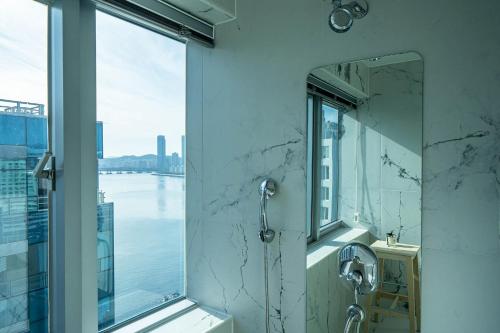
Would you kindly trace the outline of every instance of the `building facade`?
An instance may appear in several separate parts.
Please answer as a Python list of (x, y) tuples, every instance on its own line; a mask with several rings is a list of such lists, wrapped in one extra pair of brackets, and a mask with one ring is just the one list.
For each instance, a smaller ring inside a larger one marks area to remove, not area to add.
[[(33, 171), (40, 158), (47, 149), (47, 118), (44, 113), (44, 105), (6, 100), (0, 100), (0, 286), (0, 332), (17, 332), (48, 333), (48, 225), (49, 213), (48, 192), (39, 186), (38, 179), (34, 177)], [(98, 202), (98, 254), (99, 270), (98, 274), (99, 314), (100, 323), (110, 323), (114, 316), (114, 263), (113, 244), (114, 230), (113, 203), (106, 203), (103, 196)], [(102, 123), (97, 123), (98, 157), (102, 159)]]

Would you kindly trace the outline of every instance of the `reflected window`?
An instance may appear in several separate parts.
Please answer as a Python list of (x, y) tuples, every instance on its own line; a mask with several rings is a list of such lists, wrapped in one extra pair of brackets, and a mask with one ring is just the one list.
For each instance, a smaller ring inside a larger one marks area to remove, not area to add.
[(328, 212), (329, 214), (329, 209), (326, 207), (321, 207), (320, 210), (321, 213), (320, 216), (322, 220), (328, 220), (329, 217)]
[(324, 180), (328, 180), (330, 177), (330, 167), (327, 165), (322, 165), (321, 168), (321, 179)]
[(331, 192), (330, 188), (322, 186), (321, 189), (321, 200), (329, 200), (330, 196), (330, 190)]
[(328, 148), (330, 147), (326, 146), (322, 146), (322, 158), (329, 158), (330, 154), (330, 150)]
[(321, 233), (330, 229), (339, 222), (338, 215), (339, 164), (340, 154), (339, 148), (340, 130), (342, 118), (341, 106), (336, 104), (333, 99), (329, 99), (323, 94), (311, 93), (308, 97), (308, 171), (307, 175), (308, 181), (308, 212), (309, 220), (307, 228), (309, 240), (318, 238)]

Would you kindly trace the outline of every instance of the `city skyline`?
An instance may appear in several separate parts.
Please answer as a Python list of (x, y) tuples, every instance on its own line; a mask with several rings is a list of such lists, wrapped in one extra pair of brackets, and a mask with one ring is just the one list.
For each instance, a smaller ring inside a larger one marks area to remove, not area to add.
[[(153, 32), (117, 19), (98, 11), (96, 15), (97, 79), (97, 121), (102, 121), (107, 130), (107, 137), (103, 138), (106, 149), (105, 155), (109, 157), (116, 156), (152, 154), (155, 150), (156, 133), (165, 133), (169, 146), (166, 153), (181, 152), (182, 148), (181, 136), (185, 134), (185, 45)], [(47, 18), (45, 5), (27, 0), (4, 0), (5, 11), (0, 12), (0, 70), (3, 80), (10, 83), (2, 86), (2, 98), (11, 100), (31, 102), (47, 105)], [(147, 110), (147, 117), (143, 117), (143, 110)], [(23, 17), (22, 23), (16, 18)]]

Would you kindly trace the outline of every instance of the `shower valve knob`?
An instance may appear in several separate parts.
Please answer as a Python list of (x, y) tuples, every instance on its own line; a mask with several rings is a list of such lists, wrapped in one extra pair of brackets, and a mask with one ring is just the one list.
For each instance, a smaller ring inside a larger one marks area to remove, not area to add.
[(275, 234), (275, 233), (273, 230), (269, 229), (266, 231), (264, 230), (260, 230), (259, 235), (260, 240), (265, 243), (269, 243), (273, 241)]

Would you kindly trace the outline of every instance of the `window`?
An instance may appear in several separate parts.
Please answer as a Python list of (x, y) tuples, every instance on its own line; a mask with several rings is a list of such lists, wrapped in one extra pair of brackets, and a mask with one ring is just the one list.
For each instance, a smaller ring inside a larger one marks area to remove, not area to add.
[(330, 177), (330, 170), (329, 166), (322, 165), (321, 168), (321, 179), (324, 180), (328, 180)]
[(0, 332), (48, 332), (48, 193), (34, 176), (32, 172), (42, 155), (47, 149), (47, 54), (48, 50), (47, 35), (47, 7), (34, 1), (26, 0), (4, 0), (0, 12), (0, 194)]
[(309, 219), (307, 228), (309, 242), (318, 239), (321, 233), (329, 231), (338, 221), (338, 203), (339, 171), (339, 129), (341, 126), (343, 105), (341, 106), (322, 95), (311, 93), (308, 97), (308, 213)]
[(331, 147), (325, 146), (320, 147), (322, 148), (322, 157), (323, 159), (331, 157), (330, 156), (330, 152), (329, 148)]
[(321, 189), (321, 200), (329, 200), (330, 196), (330, 191), (331, 189), (327, 187), (322, 186)]
[(98, 174), (98, 260), (99, 329), (104, 329), (121, 324), (177, 300), (185, 295), (184, 268), (185, 182), (184, 178), (185, 150), (185, 44), (142, 27), (98, 11), (96, 17), (97, 120)]
[(329, 216), (328, 215), (329, 211), (327, 207), (321, 207), (320, 213), (321, 212), (320, 216), (321, 220), (328, 220)]

